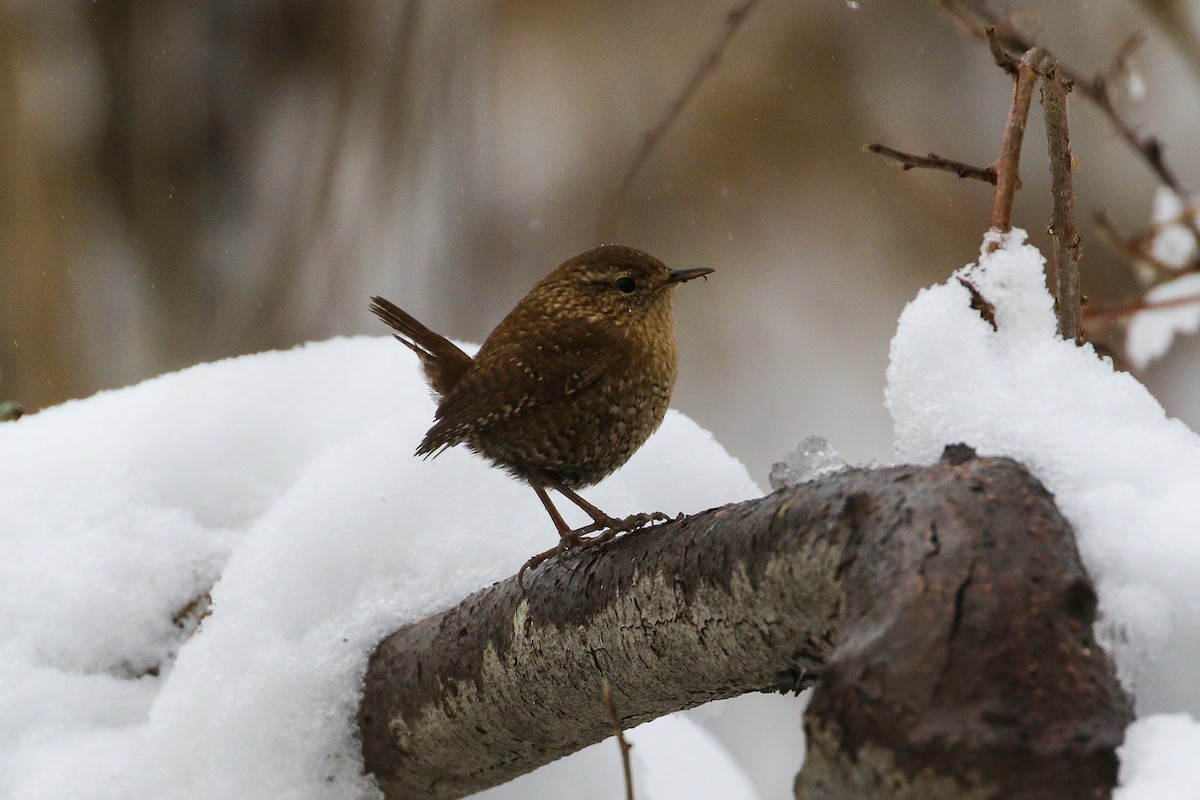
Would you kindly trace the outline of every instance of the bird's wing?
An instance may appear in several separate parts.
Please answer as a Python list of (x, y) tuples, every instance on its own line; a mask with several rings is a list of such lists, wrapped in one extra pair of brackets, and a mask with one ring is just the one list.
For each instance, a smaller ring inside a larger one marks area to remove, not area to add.
[(417, 451), (419, 455), (430, 454), (463, 441), (473, 433), (498, 422), (552, 403), (564, 402), (615, 369), (621, 348), (616, 346), (618, 334), (608, 327), (576, 319), (540, 328), (540, 335), (505, 338), (489, 348), (490, 339), (476, 356), (473, 364), (439, 406), (436, 419)]

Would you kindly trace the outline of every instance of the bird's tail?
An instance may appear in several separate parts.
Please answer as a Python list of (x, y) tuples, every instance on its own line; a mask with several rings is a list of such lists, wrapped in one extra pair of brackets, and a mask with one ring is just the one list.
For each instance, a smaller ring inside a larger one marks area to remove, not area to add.
[(429, 329), (409, 314), (383, 297), (373, 296), (369, 307), (371, 311), (395, 331), (395, 338), (416, 353), (421, 362), (426, 377), (434, 392), (443, 397), (450, 391), (472, 362), (472, 358), (446, 338)]

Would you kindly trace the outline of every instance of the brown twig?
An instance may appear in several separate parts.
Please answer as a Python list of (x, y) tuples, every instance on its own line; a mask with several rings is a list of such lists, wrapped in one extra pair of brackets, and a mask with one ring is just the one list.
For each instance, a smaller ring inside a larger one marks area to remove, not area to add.
[(1083, 338), (1081, 297), (1078, 265), (1082, 255), (1081, 239), (1074, 223), (1073, 156), (1070, 147), (1066, 108), (1067, 96), (1072, 86), (1057, 74), (1057, 62), (1047, 54), (1044, 65), (1041, 100), (1045, 118), (1052, 185), (1052, 214), (1049, 232), (1054, 240), (1053, 256), (1056, 282), (1055, 303), (1059, 333), (1064, 338), (1082, 344)]
[(1143, 159), (1160, 180), (1182, 198), (1186, 198), (1189, 193), (1166, 163), (1161, 142), (1156, 136), (1141, 136), (1116, 110), (1111, 97), (1108, 80), (1102, 76), (1098, 76), (1090, 84), (1086, 82), (1080, 84), (1080, 90), (1087, 96), (1106, 114), (1121, 137), (1141, 155)]
[[(1127, 258), (1150, 268), (1161, 276), (1174, 277), (1188, 270), (1189, 266), (1178, 267), (1167, 263), (1155, 256), (1148, 248), (1148, 244), (1161, 228), (1168, 224), (1182, 223), (1182, 218), (1158, 223), (1145, 230), (1128, 237), (1121, 234), (1103, 212), (1097, 212), (1094, 217), (1094, 222), (1108, 244)], [(1160, 282), (1152, 279), (1152, 283)]]
[[(1023, 138), (1034, 86), (1037, 82), (1043, 62), (1049, 57), (1046, 51), (1040, 48), (1031, 48), (1015, 63), (1016, 78), (1013, 97), (1005, 127), (999, 157), (994, 166), (998, 179), (991, 219), (991, 228), (1003, 232), (1010, 231), (1013, 204), (1015, 193), (1020, 187), (1019, 164)], [(1002, 59), (995, 54), (1004, 52), (993, 45), (993, 52), (998, 64), (1007, 70), (1011, 69), (1011, 59)], [(989, 29), (989, 40), (994, 39), (994, 31)], [(991, 249), (998, 247), (998, 243), (992, 243)]]
[(982, 167), (946, 158), (932, 152), (925, 156), (920, 156), (902, 151), (877, 143), (869, 143), (864, 148), (870, 152), (882, 155), (898, 162), (903, 170), (922, 168), (941, 170), (955, 173), (958, 177), (976, 179), (995, 185), (997, 181), (996, 173), (993, 167)]
[(642, 143), (614, 192), (605, 205), (598, 228), (600, 241), (611, 241), (615, 231), (617, 214), (635, 178), (659, 142), (679, 116), (705, 78), (717, 67), (726, 48), (743, 23), (761, 0), (748, 0), (727, 15), (725, 28), (719, 38), (660, 120), (645, 136)]
[(614, 699), (609, 681), (604, 677), (601, 688), (603, 700), (609, 715), (614, 734), (620, 748), (626, 792), (626, 800), (634, 800), (634, 792), (629, 754), (631, 746), (625, 738), (619, 712)]
[(998, 37), (994, 26), (990, 26), (985, 31), (986, 39), (995, 63), (1011, 76), (1017, 78), (1019, 74), (1019, 60), (1006, 50)]
[(1088, 309), (1083, 315), (1085, 320), (1102, 319), (1117, 319), (1145, 311), (1161, 310), (1193, 304), (1200, 303), (1200, 295), (1190, 295), (1185, 297), (1172, 298), (1156, 301), (1141, 300), (1130, 303)]
[(1145, 37), (1140, 31), (1130, 35), (1110, 60), (1109, 64), (1099, 75), (1109, 85), (1132, 74), (1132, 63), (1135, 55), (1145, 42)]

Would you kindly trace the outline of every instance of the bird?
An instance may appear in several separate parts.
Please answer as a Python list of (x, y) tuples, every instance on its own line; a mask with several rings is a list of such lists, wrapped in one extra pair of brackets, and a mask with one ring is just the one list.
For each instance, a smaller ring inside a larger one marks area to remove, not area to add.
[[(393, 330), (394, 337), (416, 354), (437, 403), (433, 422), (414, 453), (427, 458), (461, 444), (532, 487), (556, 527), (560, 544), (528, 561), (521, 572), (555, 553), (600, 542), (667, 516), (659, 512), (636, 514), (618, 521), (579, 495), (577, 491), (597, 483), (625, 464), (663, 422), (676, 380), (678, 357), (672, 301), (677, 286), (715, 271), (704, 267), (672, 270), (656, 257), (626, 245), (600, 245), (563, 262), (532, 287), (486, 338), (474, 358), (385, 298), (373, 295), (369, 309)], [(572, 530), (552, 501), (548, 490), (553, 490), (583, 510), (593, 522)]]

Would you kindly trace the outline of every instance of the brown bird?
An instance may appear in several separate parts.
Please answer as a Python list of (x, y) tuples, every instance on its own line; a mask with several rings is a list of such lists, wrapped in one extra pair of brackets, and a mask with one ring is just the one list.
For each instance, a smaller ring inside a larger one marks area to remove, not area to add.
[[(461, 443), (532, 486), (561, 535), (559, 546), (530, 560), (527, 568), (568, 547), (590, 544), (667, 516), (660, 513), (639, 514), (620, 521), (609, 516), (574, 491), (595, 484), (625, 463), (663, 421), (676, 379), (678, 357), (671, 304), (676, 285), (713, 272), (706, 268), (671, 270), (654, 257), (628, 246), (606, 245), (589, 250), (559, 265), (528, 292), (487, 338), (474, 358), (387, 300), (374, 296), (370, 307), (420, 359), (427, 380), (439, 400), (434, 423), (417, 448), (416, 455), (432, 456)], [(573, 531), (552, 503), (546, 489), (554, 489), (585, 511), (594, 522)], [(586, 540), (583, 535), (599, 531), (603, 533)]]

